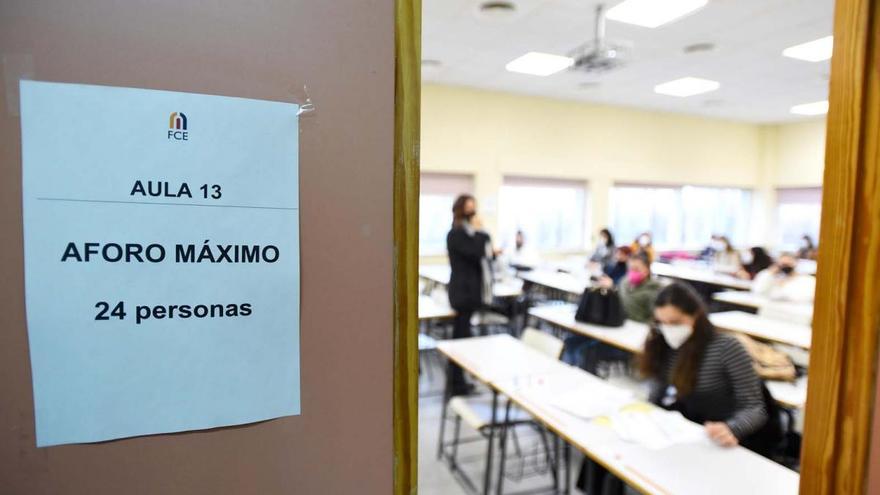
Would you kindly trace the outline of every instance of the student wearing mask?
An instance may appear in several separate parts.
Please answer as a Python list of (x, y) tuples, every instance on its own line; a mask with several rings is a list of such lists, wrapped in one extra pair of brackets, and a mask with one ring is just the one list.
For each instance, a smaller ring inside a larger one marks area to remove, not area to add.
[[(689, 286), (679, 282), (665, 287), (657, 296), (653, 311), (653, 323), (639, 363), (641, 373), (650, 380), (650, 401), (662, 408), (679, 411), (685, 418), (702, 425), (708, 438), (717, 445), (728, 448), (741, 445), (765, 456), (771, 455), (782, 435), (777, 408), (754, 369), (752, 359), (736, 338), (717, 331), (708, 319), (707, 310), (699, 295)], [(586, 460), (582, 466), (578, 486), (590, 493), (624, 493), (623, 483), (598, 464)]]
[(742, 268), (737, 274), (738, 277), (749, 280), (754, 279), (757, 274), (770, 267), (774, 262), (764, 248), (756, 246), (750, 249), (750, 253), (746, 255), (750, 257), (745, 260)]
[[(482, 230), (482, 223), (476, 215), (476, 202), (472, 195), (463, 194), (456, 199), (453, 205), (453, 225), (447, 236), (447, 248), (451, 271), (448, 289), (450, 305), (456, 312), (453, 324), (453, 339), (472, 337), (470, 321), (474, 312), (481, 308), (490, 304), (492, 300), (492, 282), (491, 261), (494, 257), (490, 236)], [(448, 370), (450, 395), (461, 395), (469, 393), (472, 387), (466, 383), (462, 369), (450, 361)]]
[(628, 270), (628, 262), (631, 255), (632, 251), (627, 245), (616, 248), (613, 263), (606, 265), (603, 269), (603, 274), (612, 280), (614, 285), (620, 285)]
[[(617, 294), (620, 299), (626, 318), (640, 322), (647, 322), (651, 317), (654, 299), (661, 288), (660, 283), (650, 277), (650, 266), (647, 261), (647, 257), (642, 253), (629, 256), (625, 276), (621, 277), (620, 282), (616, 284), (610, 276), (604, 274), (598, 281), (598, 286), (605, 289), (617, 288)], [(579, 366), (591, 373), (596, 374), (598, 363), (602, 361), (623, 360), (629, 357), (628, 353), (601, 343), (588, 337), (580, 335), (566, 337), (562, 360), (570, 364)], [(623, 254), (629, 251), (627, 247), (618, 248), (618, 253)]]
[[(660, 283), (652, 278), (649, 259), (645, 253), (633, 253), (628, 260), (628, 271), (617, 286), (623, 308), (627, 318), (639, 322), (646, 322), (650, 320), (653, 310), (654, 300), (661, 288)], [(614, 286), (613, 280), (608, 276), (600, 278), (599, 287), (610, 288)]]
[(753, 280), (752, 292), (762, 295), (774, 300), (808, 303), (813, 301), (815, 290), (815, 277), (805, 274), (796, 273), (797, 258), (789, 253), (781, 255), (777, 263), (758, 273)]
[(655, 259), (655, 253), (653, 245), (652, 236), (650, 232), (644, 232), (635, 239), (631, 245), (631, 248), (634, 254), (643, 253), (647, 256), (650, 265)]
[(716, 444), (726, 447), (741, 445), (767, 456), (776, 444), (781, 433), (775, 408), (753, 366), (753, 360), (736, 338), (717, 331), (708, 319), (706, 307), (697, 293), (686, 284), (673, 283), (658, 294), (654, 311), (654, 325), (646, 341), (640, 365), (641, 372), (652, 381), (650, 400), (661, 407), (677, 410), (690, 420), (704, 425), (707, 436)]
[(598, 241), (595, 249), (589, 260), (591, 263), (595, 263), (602, 269), (610, 264), (614, 263), (615, 245), (614, 237), (608, 228), (603, 228), (598, 235)]
[(719, 236), (719, 242), (718, 249), (713, 256), (713, 263), (716, 270), (721, 272), (730, 273), (736, 273), (743, 267), (739, 253), (733, 247), (729, 239), (725, 236)]

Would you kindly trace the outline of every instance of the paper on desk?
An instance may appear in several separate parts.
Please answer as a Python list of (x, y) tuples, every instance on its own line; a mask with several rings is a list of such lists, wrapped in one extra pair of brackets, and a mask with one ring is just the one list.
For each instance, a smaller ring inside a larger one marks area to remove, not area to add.
[(637, 443), (648, 449), (658, 450), (677, 444), (707, 442), (707, 436), (701, 427), (685, 419), (679, 412), (656, 409), (649, 412), (625, 411), (616, 414), (610, 417), (612, 429), (621, 439), (628, 442)]
[(588, 419), (615, 414), (624, 406), (633, 402), (634, 398), (632, 392), (598, 383), (587, 386), (582, 386), (568, 393), (563, 394), (552, 399), (551, 404), (568, 413), (581, 418)]

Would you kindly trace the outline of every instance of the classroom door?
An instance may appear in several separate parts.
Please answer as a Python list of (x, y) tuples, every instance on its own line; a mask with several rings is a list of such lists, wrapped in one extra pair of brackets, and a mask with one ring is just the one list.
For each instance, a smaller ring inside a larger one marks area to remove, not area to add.
[[(4, 244), (0, 266), (0, 492), (12, 494), (106, 494), (341, 493), (384, 494), (393, 491), (392, 385), (393, 381), (393, 274), (392, 194), (395, 105), (395, 3), (390, 0), (284, 0), (207, 2), (79, 0), (75, 1), (7, 0), (0, 3), (0, 51), (5, 91), (0, 92), (0, 235)], [(18, 81), (24, 79), (166, 90), (292, 102), (309, 97), (315, 109), (300, 121), (301, 323), (301, 415), (227, 428), (131, 438), (101, 443), (35, 448), (34, 412), (24, 298), (21, 157)]]

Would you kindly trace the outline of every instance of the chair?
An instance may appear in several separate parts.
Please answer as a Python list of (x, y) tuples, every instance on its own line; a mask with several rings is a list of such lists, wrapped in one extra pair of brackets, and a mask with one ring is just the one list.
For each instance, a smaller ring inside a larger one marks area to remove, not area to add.
[[(506, 423), (496, 416), (496, 424), (492, 424), (492, 398), (485, 396), (456, 396), (449, 399), (442, 412), (438, 451), (438, 459), (442, 459), (445, 453), (452, 470), (457, 469), (457, 451), (459, 444), (478, 441), (489, 436), (489, 429), (513, 428), (519, 425), (532, 424), (536, 426), (529, 415), (520, 409), (512, 406), (509, 399), (506, 405), (508, 421)], [(532, 328), (525, 328), (520, 339), (525, 345), (553, 359), (559, 359), (563, 348), (562, 340), (545, 332)], [(448, 409), (454, 416), (454, 427), (453, 438), (448, 444), (450, 452), (444, 452), (447, 446), (444, 442), (444, 432)], [(461, 425), (462, 421), (481, 435), (479, 437), (461, 440)], [(546, 438), (541, 428), (541, 440), (549, 460), (550, 449)], [(557, 470), (553, 469), (554, 477)], [(517, 441), (514, 433), (514, 441)]]

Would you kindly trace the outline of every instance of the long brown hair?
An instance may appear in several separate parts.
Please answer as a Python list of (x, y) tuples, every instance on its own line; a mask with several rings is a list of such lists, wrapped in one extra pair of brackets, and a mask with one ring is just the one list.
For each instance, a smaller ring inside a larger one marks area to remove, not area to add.
[[(673, 283), (660, 291), (655, 302), (655, 308), (671, 305), (686, 314), (694, 318), (694, 332), (679, 350), (678, 358), (670, 376), (670, 384), (676, 387), (679, 396), (686, 396), (692, 392), (696, 383), (697, 373), (701, 364), (707, 344), (715, 334), (715, 328), (709, 320), (706, 306), (693, 288), (683, 283)], [(654, 322), (645, 343), (645, 348), (639, 362), (640, 371), (646, 377), (664, 381), (668, 378), (664, 376), (666, 362), (670, 357), (671, 349)]]
[(475, 200), (474, 196), (467, 194), (462, 194), (457, 197), (452, 206), (453, 219), (452, 228), (460, 227), (466, 218), (465, 211), (465, 204), (469, 201)]

